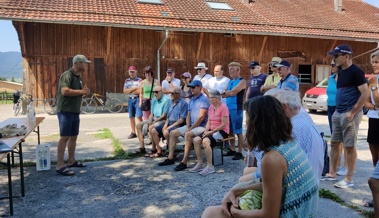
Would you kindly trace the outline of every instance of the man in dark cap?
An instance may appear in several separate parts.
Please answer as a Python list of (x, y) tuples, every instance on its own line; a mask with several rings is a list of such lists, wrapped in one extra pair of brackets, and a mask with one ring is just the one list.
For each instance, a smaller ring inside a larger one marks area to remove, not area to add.
[(336, 110), (332, 116), (332, 124), (333, 130), (331, 138), (331, 149), (330, 172), (321, 180), (336, 180), (336, 169), (338, 160), (340, 143), (343, 142), (347, 158), (346, 162), (348, 171), (344, 179), (334, 184), (335, 187), (340, 188), (344, 188), (353, 187), (354, 185), (352, 178), (354, 173), (357, 158), (356, 145), (358, 130), (363, 115), (362, 108), (366, 99), (368, 98), (369, 94), (367, 83), (363, 72), (359, 67), (352, 63), (352, 50), (350, 46), (346, 44), (338, 45), (334, 50), (328, 52), (328, 55), (332, 56), (335, 63), (340, 69), (338, 75), (336, 101)]
[(251, 76), (247, 84), (247, 88), (245, 100), (246, 102), (247, 100), (257, 96), (263, 95), (260, 88), (264, 84), (267, 77), (267, 74), (262, 74), (261, 72), (261, 68), (258, 61), (252, 61), (250, 64), (249, 68), (251, 75)]

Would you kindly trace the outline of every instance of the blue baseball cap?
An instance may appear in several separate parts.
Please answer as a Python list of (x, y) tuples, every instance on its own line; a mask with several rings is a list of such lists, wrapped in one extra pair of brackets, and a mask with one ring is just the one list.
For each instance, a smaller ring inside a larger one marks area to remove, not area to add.
[(252, 61), (249, 66), (249, 68), (252, 68), (256, 66), (259, 66), (259, 62), (255, 61)]
[(199, 80), (194, 80), (188, 85), (186, 86), (189, 87), (193, 88), (197, 86), (202, 87), (202, 82)]
[(340, 45), (334, 48), (335, 49), (327, 53), (329, 55), (333, 55), (331, 56), (341, 53), (348, 54), (352, 54), (352, 48), (347, 44), (344, 44)]
[(285, 66), (289, 68), (291, 65), (289, 61), (284, 60), (279, 63), (275, 65), (275, 66), (279, 68), (280, 67)]

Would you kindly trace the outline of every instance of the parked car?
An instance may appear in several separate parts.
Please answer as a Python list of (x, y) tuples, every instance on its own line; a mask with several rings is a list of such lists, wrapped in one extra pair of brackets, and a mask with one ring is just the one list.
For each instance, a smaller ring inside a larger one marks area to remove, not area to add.
[(323, 111), (327, 111), (327, 97), (326, 90), (328, 83), (328, 77), (327, 77), (317, 84), (317, 86), (310, 89), (305, 92), (302, 102), (304, 108), (310, 110), (308, 111), (313, 113), (319, 110)]
[[(309, 110), (309, 112), (313, 113), (319, 110), (322, 111), (327, 111), (327, 97), (326, 90), (328, 83), (328, 77), (324, 79), (314, 87), (306, 91), (302, 100), (302, 103), (304, 108)], [(370, 76), (370, 74), (365, 74), (365, 78), (368, 79)], [(364, 107), (364, 112), (366, 115), (367, 111)]]

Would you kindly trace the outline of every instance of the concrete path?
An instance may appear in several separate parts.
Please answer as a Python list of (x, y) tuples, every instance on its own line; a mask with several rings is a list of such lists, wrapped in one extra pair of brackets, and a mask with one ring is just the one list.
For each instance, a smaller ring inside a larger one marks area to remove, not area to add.
[[(125, 160), (89, 162), (87, 168), (81, 169), (75, 169), (76, 177), (65, 177), (59, 176), (54, 172), (55, 166), (49, 171), (37, 172), (34, 167), (28, 167), (25, 172), (26, 198), (16, 198), (14, 203), (15, 217), (160, 217), (199, 217), (206, 206), (219, 204), (223, 196), (239, 177), (244, 166), (242, 161), (232, 161), (230, 157), (226, 157), (224, 165), (216, 167), (216, 173), (205, 177), (187, 171), (177, 172), (173, 171), (174, 166), (160, 167), (156, 164), (164, 159), (141, 158)], [(81, 115), (81, 132), (78, 140), (77, 159), (95, 158), (112, 156), (113, 149), (110, 140), (101, 140), (92, 135), (101, 129), (109, 128), (117, 139), (123, 144), (125, 151), (134, 150), (139, 147), (137, 139), (126, 139), (130, 133), (128, 113), (112, 114), (106, 112), (89, 115)], [(321, 182), (321, 188), (327, 189), (335, 193), (348, 203), (365, 209), (360, 201), (364, 198), (372, 198), (367, 182), (373, 169), (371, 162), (371, 156), (366, 142), (367, 126), (366, 117), (360, 126), (358, 147), (358, 159), (355, 180), (355, 187), (348, 189), (335, 189), (332, 182)], [(56, 160), (56, 146), (59, 135), (57, 117), (45, 114), (39, 114), (36, 116), (45, 116), (45, 120), (40, 126), (42, 142), (51, 144), (52, 161)], [(320, 217), (343, 217), (347, 218), (363, 217), (353, 210), (327, 199), (320, 199), (318, 210)], [(25, 161), (35, 161), (35, 146), (38, 138), (32, 134), (27, 140), (23, 147), (25, 155)], [(311, 114), (312, 117), (320, 131), (330, 134), (326, 114)], [(12, 105), (0, 105), (0, 121), (12, 116)], [(6, 170), (0, 170), (0, 196), (6, 195)], [(0, 200), (0, 216), (9, 213), (8, 200)], [(18, 194), (19, 186), (19, 175), (15, 168), (12, 176), (15, 182), (14, 193)], [(195, 164), (195, 156), (192, 152), (188, 166)], [(215, 151), (215, 162), (219, 161), (219, 152)]]

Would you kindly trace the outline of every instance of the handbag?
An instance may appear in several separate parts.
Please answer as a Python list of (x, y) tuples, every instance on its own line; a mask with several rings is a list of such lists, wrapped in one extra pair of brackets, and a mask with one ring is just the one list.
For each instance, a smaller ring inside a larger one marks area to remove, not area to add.
[(144, 111), (150, 111), (151, 105), (151, 100), (152, 92), (154, 84), (154, 79), (153, 79), (150, 93), (150, 97), (148, 98), (142, 99), (141, 110)]

